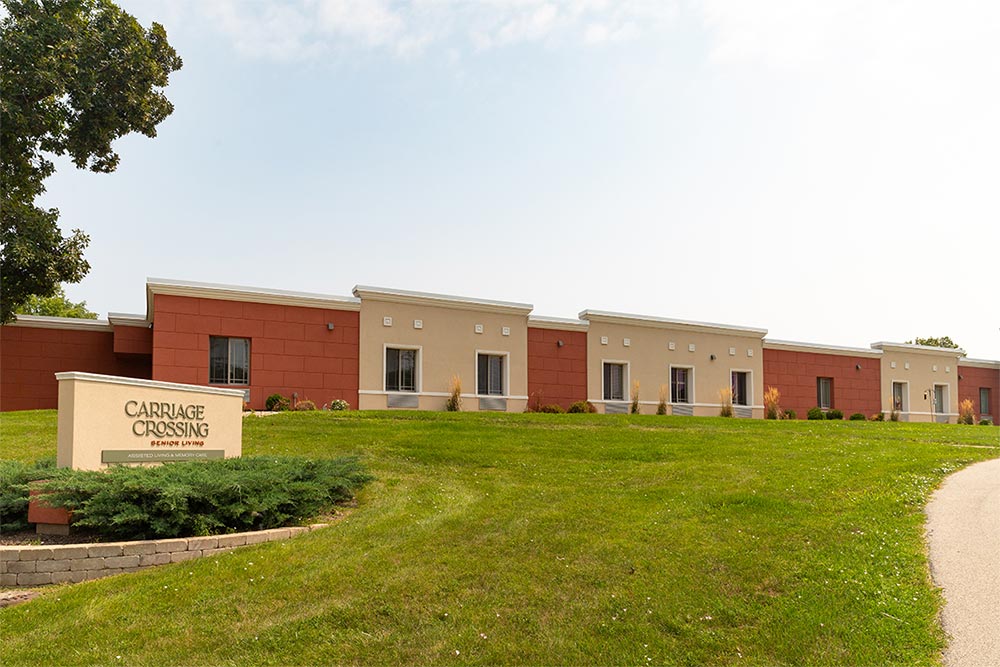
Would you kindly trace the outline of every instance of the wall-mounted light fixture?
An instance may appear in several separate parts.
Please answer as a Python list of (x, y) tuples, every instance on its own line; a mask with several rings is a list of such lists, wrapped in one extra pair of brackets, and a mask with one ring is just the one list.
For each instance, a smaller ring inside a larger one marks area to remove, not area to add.
[(558, 339), (556, 343), (558, 348), (559, 346), (560, 348), (564, 346), (564, 341), (560, 339), (559, 341)]
[(860, 363), (858, 363), (855, 368), (860, 371), (862, 367)]
[(328, 322), (326, 326), (329, 331), (333, 331), (335, 327), (334, 323), (330, 322)]
[(716, 360), (716, 356), (713, 352), (713, 354), (710, 354), (710, 360), (712, 361)]

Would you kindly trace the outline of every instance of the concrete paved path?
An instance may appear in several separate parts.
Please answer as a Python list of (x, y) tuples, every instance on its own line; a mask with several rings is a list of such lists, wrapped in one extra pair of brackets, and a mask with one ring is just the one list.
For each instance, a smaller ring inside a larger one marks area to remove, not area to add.
[(1000, 667), (1000, 458), (973, 465), (948, 477), (935, 493), (927, 507), (927, 528), (932, 578), (943, 590), (945, 601), (942, 617), (944, 628), (952, 639), (943, 656), (947, 667)]

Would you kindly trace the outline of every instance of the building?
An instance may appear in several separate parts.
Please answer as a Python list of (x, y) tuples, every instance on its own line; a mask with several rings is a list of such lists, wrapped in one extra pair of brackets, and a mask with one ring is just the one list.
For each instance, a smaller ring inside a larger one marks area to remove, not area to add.
[(642, 413), (655, 414), (661, 400), (674, 415), (717, 415), (728, 393), (736, 417), (763, 418), (765, 388), (779, 389), (782, 407), (803, 416), (812, 407), (866, 415), (898, 413), (902, 420), (956, 422), (961, 401), (972, 400), (977, 417), (997, 422), (1000, 415), (1000, 361), (967, 359), (960, 350), (885, 342), (857, 348), (766, 339), (766, 329), (589, 310), (572, 319), (534, 316), (532, 305), (357, 285), (352, 296), (325, 295), (150, 278), (146, 283), (147, 307), (144, 314), (111, 313), (106, 321), (24, 316), (0, 328), (0, 411), (57, 407), (56, 372), (81, 371), (200, 385), (221, 385), (245, 389), (249, 406), (260, 410), (274, 393), (322, 404), (344, 399), (352, 408), (442, 410), (457, 381), (461, 386), (463, 409), (516, 412), (551, 404), (567, 408), (574, 402), (589, 401), (602, 413), (628, 412), (635, 398)]

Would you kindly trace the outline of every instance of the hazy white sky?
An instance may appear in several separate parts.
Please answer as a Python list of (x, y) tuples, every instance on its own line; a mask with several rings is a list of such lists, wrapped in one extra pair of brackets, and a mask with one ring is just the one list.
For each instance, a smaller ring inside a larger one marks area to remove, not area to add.
[(1000, 225), (1000, 2), (813, 2), (804, 0), (647, 2), (498, 0), (393, 2), (326, 0), (274, 3), (215, 0), (121, 1), (141, 22), (160, 21), (185, 62), (166, 91), (177, 107), (154, 140), (132, 136), (119, 142), (122, 164), (112, 176), (78, 172), (62, 161), (44, 203), (61, 208), (63, 226), (90, 232), (92, 273), (67, 293), (98, 311), (143, 311), (146, 275), (340, 294), (361, 283), (534, 303), (537, 314), (569, 316), (590, 308), (767, 327), (769, 337), (856, 346), (948, 334), (976, 357), (1000, 358)]

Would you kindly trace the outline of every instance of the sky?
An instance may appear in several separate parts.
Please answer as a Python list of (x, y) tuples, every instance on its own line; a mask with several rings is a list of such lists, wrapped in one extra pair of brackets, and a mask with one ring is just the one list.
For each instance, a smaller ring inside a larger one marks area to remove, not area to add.
[(143, 25), (160, 21), (185, 64), (165, 89), (176, 108), (153, 139), (133, 134), (115, 143), (122, 160), (115, 174), (89, 174), (60, 159), (42, 203), (60, 208), (62, 228), (89, 232), (91, 273), (66, 293), (98, 312), (144, 312), (146, 276), (336, 294), (363, 284), (531, 303), (539, 315), (570, 317), (587, 308), (768, 328), (768, 338), (864, 347), (875, 341), (949, 335), (975, 358), (1000, 359), (1000, 47), (1000, 2), (754, 0), (602, 1), (480, 0), (235, 2), (226, 0), (120, 0)]

